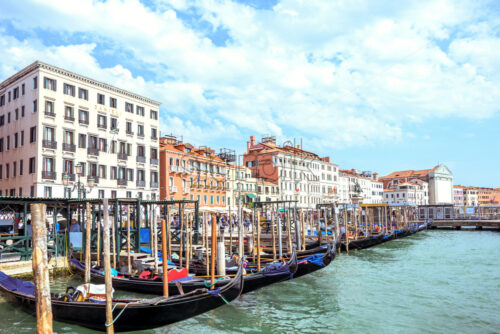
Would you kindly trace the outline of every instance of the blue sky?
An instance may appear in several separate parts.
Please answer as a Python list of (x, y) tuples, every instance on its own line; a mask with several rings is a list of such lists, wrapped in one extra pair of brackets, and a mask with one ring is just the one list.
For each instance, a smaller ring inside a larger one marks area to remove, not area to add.
[(304, 148), (331, 158), (343, 168), (376, 171), (383, 175), (395, 170), (431, 168), (440, 161), (454, 172), (456, 184), (500, 187), (500, 158), (498, 144), (500, 140), (500, 6), (498, 1), (439, 0), (395, 1), (244, 0), (232, 1), (198, 0), (146, 0), (75, 1), (3, 0), (0, 6), (0, 78), (5, 78), (38, 59), (109, 83), (161, 101), (161, 133), (173, 133), (196, 145), (231, 148), (243, 153), (249, 135), (275, 134), (280, 142), (295, 138), (302, 141)]

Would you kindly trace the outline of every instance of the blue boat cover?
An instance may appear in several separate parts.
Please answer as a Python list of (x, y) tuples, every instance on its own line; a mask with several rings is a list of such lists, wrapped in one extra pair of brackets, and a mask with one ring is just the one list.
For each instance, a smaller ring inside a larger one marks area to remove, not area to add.
[[(140, 251), (148, 254), (151, 254), (151, 249), (146, 247), (141, 246), (140, 249)], [(159, 257), (158, 261), (161, 262), (162, 262), (162, 252), (158, 251), (158, 257)], [(170, 265), (175, 265), (174, 263), (168, 260), (167, 259), (167, 264)]]
[(319, 266), (323, 266), (323, 254), (314, 254), (301, 260), (300, 262), (310, 262), (314, 264)]
[(140, 243), (150, 243), (150, 229), (148, 228), (140, 228)]
[(262, 274), (265, 276), (273, 276), (285, 274), (291, 274), (290, 269), (288, 264), (273, 263), (266, 266), (266, 267), (262, 269)]
[(0, 272), (0, 285), (2, 286), (6, 289), (12, 291), (17, 291), (23, 293), (27, 295), (34, 296), (35, 294), (35, 286), (33, 282), (29, 281), (23, 281), (19, 279), (12, 277), (9, 276), (2, 272)]

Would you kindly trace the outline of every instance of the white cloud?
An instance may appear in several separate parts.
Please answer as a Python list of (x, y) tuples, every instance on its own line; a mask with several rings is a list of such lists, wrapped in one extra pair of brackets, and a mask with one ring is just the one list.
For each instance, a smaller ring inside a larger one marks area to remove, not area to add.
[[(156, 1), (152, 10), (136, 0), (84, 1), (32, 1), (28, 4), (12, 0), (4, 2), (0, 19), (7, 20), (17, 29), (28, 31), (38, 29), (71, 35), (81, 33), (106, 45), (113, 51), (131, 53), (134, 62), (159, 73), (156, 79), (147, 80), (131, 71), (125, 63), (103, 69), (96, 58), (97, 43), (76, 43), (65, 46), (52, 46), (43, 39), (43, 34), (23, 40), (7, 36), (0, 38), (0, 45), (5, 55), (0, 68), (3, 78), (36, 59), (44, 60), (159, 100), (163, 103), (163, 129), (201, 141), (213, 142), (219, 138), (237, 138), (242, 133), (271, 133), (281, 136), (305, 136), (326, 153), (331, 146), (363, 145), (373, 142), (405, 140), (405, 128), (413, 123), (435, 118), (452, 117), (483, 118), (492, 117), (497, 113), (500, 101), (499, 74), (500, 69), (498, 27), (495, 17), (485, 9), (485, 3), (473, 1), (422, 1), (396, 2), (385, 4), (366, 0), (346, 1), (305, 1), (283, 0), (271, 10), (261, 10), (229, 1), (198, 0), (194, 1)], [(231, 38), (226, 47), (218, 47), (206, 36), (181, 20), (174, 9), (198, 16), (213, 25), (212, 32), (223, 28)], [(449, 44), (448, 50), (440, 44)]]

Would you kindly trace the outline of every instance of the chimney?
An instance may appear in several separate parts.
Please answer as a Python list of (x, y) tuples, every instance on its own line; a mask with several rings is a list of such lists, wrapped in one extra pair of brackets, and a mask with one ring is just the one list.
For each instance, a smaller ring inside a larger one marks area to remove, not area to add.
[(250, 136), (250, 143), (252, 147), (255, 145), (255, 138), (257, 137), (253, 136)]
[(301, 149), (301, 146), (299, 145), (297, 145), (297, 149)]
[(378, 173), (376, 172), (373, 173), (373, 178), (374, 180), (378, 180)]

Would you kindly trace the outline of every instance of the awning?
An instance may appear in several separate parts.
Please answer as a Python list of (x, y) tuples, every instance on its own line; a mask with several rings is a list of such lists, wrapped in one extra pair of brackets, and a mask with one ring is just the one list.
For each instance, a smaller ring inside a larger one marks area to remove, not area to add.
[(256, 198), (256, 195), (251, 193), (246, 193), (246, 197), (247, 196), (254, 199)]

